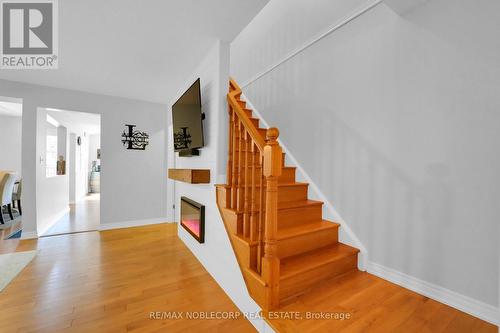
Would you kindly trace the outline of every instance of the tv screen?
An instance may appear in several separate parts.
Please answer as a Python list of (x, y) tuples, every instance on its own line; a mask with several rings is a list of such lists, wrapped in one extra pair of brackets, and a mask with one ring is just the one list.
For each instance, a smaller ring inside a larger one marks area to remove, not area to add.
[(177, 101), (172, 107), (174, 144), (174, 149), (177, 153), (179, 151), (195, 149), (203, 147), (204, 143), (203, 134), (203, 117), (201, 109), (201, 102), (200, 79), (198, 78), (191, 86)]

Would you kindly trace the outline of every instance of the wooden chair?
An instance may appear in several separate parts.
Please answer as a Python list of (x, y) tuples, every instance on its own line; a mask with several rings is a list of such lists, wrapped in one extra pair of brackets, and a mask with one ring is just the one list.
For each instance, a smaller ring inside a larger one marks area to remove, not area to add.
[(16, 181), (17, 187), (14, 193), (13, 192), (12, 202), (13, 206), (18, 209), (19, 215), (22, 215), (21, 201), (22, 187), (22, 180), (19, 180), (17, 183)]

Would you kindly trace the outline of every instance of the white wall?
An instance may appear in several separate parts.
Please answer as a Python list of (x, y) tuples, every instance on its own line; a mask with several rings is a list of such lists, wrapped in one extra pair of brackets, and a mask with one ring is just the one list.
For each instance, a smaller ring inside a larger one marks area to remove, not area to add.
[[(35, 236), (37, 201), (43, 200), (37, 195), (36, 175), (41, 173), (42, 168), (39, 162), (40, 151), (37, 152), (36, 136), (37, 130), (37, 107), (45, 107), (101, 114), (102, 149), (101, 210), (101, 224), (116, 222), (157, 219), (166, 217), (166, 140), (165, 131), (167, 120), (166, 105), (93, 94), (8, 81), (0, 80), (0, 95), (23, 98), (23, 140), (22, 144), (23, 192), (24, 199), (23, 212), (23, 236)], [(121, 134), (125, 128), (124, 124), (136, 124), (138, 128), (150, 134), (150, 144), (145, 151), (131, 151), (124, 148), (121, 142)]]
[[(499, 249), (498, 204), (500, 197), (498, 139), (500, 128), (500, 42), (498, 38), (500, 1), (432, 0), (401, 17), (382, 4), (283, 62), (295, 50), (336, 24), (347, 14), (363, 1), (322, 1), (314, 6), (299, 0), (272, 0), (231, 45), (231, 74), (241, 84), (250, 83), (242, 90), (268, 122), (280, 129), (282, 139), (311, 178), (338, 210), (367, 248), (371, 261), (491, 305), (498, 306)], [(347, 5), (340, 11), (336, 11), (341, 4)]]
[[(200, 244), (179, 225), (179, 236), (239, 308), (246, 312), (257, 312), (259, 308), (249, 295), (217, 207), (215, 185), (218, 177), (224, 180), (225, 166), (225, 160), (218, 157), (222, 154), (227, 154), (226, 138), (227, 134), (227, 105), (224, 99), (228, 89), (229, 55), (229, 48), (227, 44), (221, 42), (216, 44), (199, 66), (187, 80), (184, 86), (180, 88), (171, 106), (199, 76), (201, 81), (202, 110), (206, 116), (204, 123), (205, 139), (206, 146), (202, 149), (199, 157), (180, 157), (169, 148), (170, 160), (175, 160), (175, 168), (194, 168), (211, 169), (211, 183), (196, 185), (179, 182), (175, 182), (175, 206), (180, 208), (180, 196), (186, 196), (204, 205), (205, 205), (205, 244)], [(263, 321), (256, 320), (252, 323), (261, 330), (264, 325)], [(175, 220), (179, 222), (180, 209), (175, 209)], [(171, 123), (171, 113), (169, 113), (169, 123)], [(169, 186), (174, 186), (174, 182), (169, 182)]]
[[(47, 134), (57, 135), (58, 144), (58, 154), (62, 154), (67, 155), (67, 151), (62, 153), (59, 149), (67, 150), (68, 137), (66, 128), (62, 126), (56, 127), (47, 122), (47, 111), (39, 107), (37, 111), (37, 125), (36, 142), (38, 156), (43, 157), (40, 161), (37, 173), (38, 178), (36, 183), (37, 199), (37, 206), (36, 216), (37, 220), (36, 231), (38, 235), (42, 235), (54, 225), (69, 209), (69, 175), (58, 175), (51, 177), (46, 177), (46, 160), (47, 152), (46, 148)], [(25, 205), (23, 205), (23, 217), (26, 211)], [(26, 231), (23, 218), (23, 234)], [(23, 181), (23, 197), (25, 192), (24, 183)]]
[(2, 143), (0, 146), (0, 170), (16, 171), (21, 176), (21, 156), (22, 124), (22, 117), (0, 116), (0, 142)]

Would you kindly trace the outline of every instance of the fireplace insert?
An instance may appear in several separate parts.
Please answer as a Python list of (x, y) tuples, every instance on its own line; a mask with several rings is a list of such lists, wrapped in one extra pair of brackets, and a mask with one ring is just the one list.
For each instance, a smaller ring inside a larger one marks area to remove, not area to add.
[(185, 197), (181, 197), (181, 224), (185, 230), (189, 232), (199, 243), (204, 243), (205, 221), (204, 214), (205, 216), (205, 206), (198, 203), (190, 199)]

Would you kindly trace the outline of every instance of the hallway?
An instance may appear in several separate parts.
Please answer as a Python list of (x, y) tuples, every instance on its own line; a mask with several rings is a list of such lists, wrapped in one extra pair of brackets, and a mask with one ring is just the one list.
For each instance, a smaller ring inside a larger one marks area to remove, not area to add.
[(70, 204), (70, 211), (67, 213), (42, 236), (46, 236), (89, 231), (94, 231), (98, 229), (100, 222), (100, 193), (90, 194), (86, 196), (81, 200), (75, 204)]

